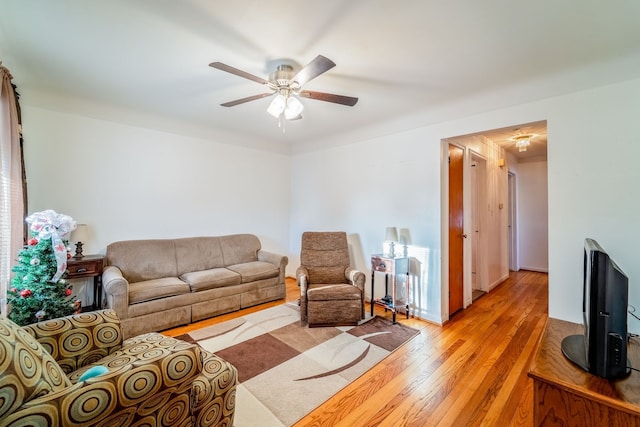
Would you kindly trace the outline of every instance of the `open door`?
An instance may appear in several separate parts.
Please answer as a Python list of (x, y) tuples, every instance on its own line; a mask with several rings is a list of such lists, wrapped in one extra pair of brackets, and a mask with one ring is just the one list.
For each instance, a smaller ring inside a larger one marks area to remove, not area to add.
[(508, 230), (509, 234), (508, 238), (509, 244), (509, 269), (512, 271), (519, 271), (518, 252), (517, 227), (516, 218), (517, 218), (516, 211), (516, 175), (512, 172), (508, 172), (508, 204), (509, 208), (508, 217)]
[(487, 204), (487, 159), (471, 150), (469, 150), (470, 159), (468, 171), (469, 183), (469, 215), (467, 216), (469, 223), (467, 228), (469, 236), (468, 241), (469, 250), (471, 253), (470, 266), (471, 270), (470, 278), (471, 284), (465, 286), (471, 289), (473, 299), (488, 291), (488, 280), (487, 276), (488, 264), (486, 242), (487, 235), (486, 226)]
[(449, 144), (449, 316), (463, 308), (464, 262), (464, 230), (463, 187), (464, 149), (455, 145)]

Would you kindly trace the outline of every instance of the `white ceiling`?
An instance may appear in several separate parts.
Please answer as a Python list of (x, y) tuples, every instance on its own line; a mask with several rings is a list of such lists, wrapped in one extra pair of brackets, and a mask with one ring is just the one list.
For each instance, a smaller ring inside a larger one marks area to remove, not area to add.
[[(90, 0), (0, 0), (0, 60), (12, 73), (24, 103), (202, 137), (215, 137), (217, 141), (286, 150), (321, 139), (325, 144), (349, 136), (350, 140), (409, 128), (631, 78), (640, 76), (640, 0), (515, 1), (511, 0), (321, 0)], [(265, 112), (271, 97), (228, 108), (218, 104), (264, 92), (260, 84), (208, 67), (216, 60), (265, 78), (279, 58), (287, 58), (304, 65), (320, 53), (337, 63), (336, 67), (305, 85), (305, 89), (360, 97), (354, 108), (304, 98), (303, 120), (288, 123), (284, 134), (277, 126), (277, 120)]]

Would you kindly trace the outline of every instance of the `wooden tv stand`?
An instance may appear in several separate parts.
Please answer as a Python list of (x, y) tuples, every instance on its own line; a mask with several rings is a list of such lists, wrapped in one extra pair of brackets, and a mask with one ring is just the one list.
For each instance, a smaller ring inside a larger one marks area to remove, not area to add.
[[(563, 355), (561, 349), (561, 341), (565, 336), (583, 333), (583, 326), (575, 323), (549, 318), (535, 354), (528, 376), (534, 380), (534, 399), (533, 406), (535, 426), (578, 426), (582, 427), (597, 426), (640, 426), (640, 372), (632, 371), (628, 377), (618, 380), (608, 380), (591, 374), (576, 366)], [(633, 368), (640, 369), (640, 340), (634, 337), (628, 345), (628, 358)]]

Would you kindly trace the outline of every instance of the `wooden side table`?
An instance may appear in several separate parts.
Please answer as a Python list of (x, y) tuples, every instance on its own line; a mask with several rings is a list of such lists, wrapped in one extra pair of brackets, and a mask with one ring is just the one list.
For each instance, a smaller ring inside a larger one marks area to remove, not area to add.
[(81, 258), (72, 257), (67, 262), (68, 273), (66, 278), (67, 280), (93, 277), (94, 283), (94, 296), (93, 305), (83, 308), (83, 310), (96, 310), (102, 308), (102, 276), (104, 261), (104, 256), (100, 255), (88, 255)]

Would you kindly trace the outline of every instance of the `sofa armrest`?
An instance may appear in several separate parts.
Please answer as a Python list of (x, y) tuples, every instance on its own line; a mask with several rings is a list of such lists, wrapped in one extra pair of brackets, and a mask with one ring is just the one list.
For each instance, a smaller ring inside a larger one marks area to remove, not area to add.
[[(203, 350), (202, 372), (193, 382), (191, 403), (196, 426), (213, 425), (233, 426), (236, 398), (236, 389), (238, 376), (236, 368), (231, 364), (212, 353)], [(211, 402), (219, 402), (212, 406)]]
[(119, 320), (114, 310), (99, 310), (45, 321), (23, 327), (27, 332), (36, 338), (58, 363), (65, 373), (68, 374), (82, 367), (95, 362), (121, 348), (123, 338)]
[(288, 263), (288, 257), (286, 256), (270, 252), (269, 251), (259, 250), (257, 254), (258, 261), (268, 262), (278, 266), (279, 270), (280, 270), (279, 283), (284, 284), (285, 280), (286, 267)]
[(105, 292), (108, 308), (115, 310), (115, 311), (120, 319), (128, 318), (128, 304), (129, 284), (118, 267), (114, 266), (108, 266), (104, 268), (102, 278), (103, 288)]

